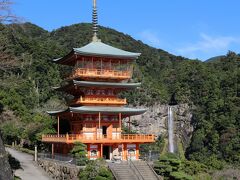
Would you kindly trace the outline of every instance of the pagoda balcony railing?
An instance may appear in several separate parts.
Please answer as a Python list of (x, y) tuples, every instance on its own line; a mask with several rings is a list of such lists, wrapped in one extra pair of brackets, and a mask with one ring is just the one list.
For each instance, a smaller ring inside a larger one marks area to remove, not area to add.
[(45, 142), (67, 143), (73, 143), (77, 141), (79, 141), (83, 143), (120, 143), (127, 142), (131, 143), (135, 142), (142, 143), (154, 142), (155, 140), (155, 135), (151, 134), (122, 134), (118, 136), (114, 136), (110, 137), (109, 135), (104, 135), (98, 134), (100, 135), (95, 134), (94, 136), (90, 136), (83, 134), (68, 134), (64, 135), (60, 134), (62, 135), (42, 135), (42, 141)]
[(116, 98), (100, 97), (81, 97), (83, 96), (79, 97), (81, 98), (75, 99), (70, 103), (73, 104), (108, 104), (123, 105), (127, 104), (127, 102), (126, 98), (124, 99)]
[(110, 79), (120, 79), (118, 80), (130, 79), (132, 74), (131, 71), (124, 71), (116, 70), (98, 69), (92, 69), (82, 68), (79, 68), (75, 69), (68, 79), (81, 78), (93, 78)]

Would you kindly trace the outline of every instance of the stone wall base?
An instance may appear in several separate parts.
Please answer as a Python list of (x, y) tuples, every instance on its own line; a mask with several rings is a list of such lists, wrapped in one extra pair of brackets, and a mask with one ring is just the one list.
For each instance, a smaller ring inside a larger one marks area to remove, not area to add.
[(38, 166), (42, 167), (44, 171), (46, 171), (49, 176), (53, 179), (62, 180), (76, 180), (80, 179), (78, 178), (79, 172), (84, 168), (77, 166), (73, 165), (64, 163), (58, 161), (42, 159), (38, 159), (38, 163), (37, 161)]

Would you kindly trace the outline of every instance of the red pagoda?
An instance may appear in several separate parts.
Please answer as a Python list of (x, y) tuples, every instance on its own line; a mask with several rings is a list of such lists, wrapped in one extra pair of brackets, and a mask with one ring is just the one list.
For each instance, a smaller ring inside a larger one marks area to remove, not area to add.
[(47, 112), (51, 115), (57, 117), (57, 135), (43, 135), (41, 141), (52, 144), (52, 153), (59, 153), (68, 154), (73, 147), (73, 143), (78, 141), (87, 145), (87, 156), (90, 160), (102, 157), (106, 159), (110, 159), (119, 158), (123, 160), (132, 159), (139, 159), (139, 145), (145, 143), (150, 143), (154, 142), (155, 136), (151, 134), (124, 134), (122, 131), (122, 120), (127, 117), (130, 129), (131, 116), (143, 114), (146, 110), (144, 109), (137, 109), (126, 107), (127, 103), (126, 99), (119, 98), (119, 93), (128, 90), (132, 90), (140, 86), (140, 83), (128, 83), (132, 76), (133, 68), (133, 63), (140, 55), (140, 53), (135, 53), (122, 50), (103, 43), (98, 39), (97, 34), (98, 29), (97, 24), (97, 18), (96, 1), (94, 0), (93, 13), (93, 37), (92, 42), (81, 48), (75, 48), (68, 54), (64, 57), (54, 60), (55, 63), (73, 67), (73, 70), (67, 79), (67, 84), (59, 88), (59, 90), (74, 96), (73, 100), (67, 104), (70, 106), (65, 110), (53, 111)]

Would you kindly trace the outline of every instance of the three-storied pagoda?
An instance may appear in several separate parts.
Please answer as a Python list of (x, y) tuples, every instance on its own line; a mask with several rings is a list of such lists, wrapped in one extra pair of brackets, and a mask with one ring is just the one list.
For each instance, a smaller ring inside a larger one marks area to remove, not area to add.
[(65, 57), (54, 60), (56, 63), (73, 67), (73, 71), (67, 80), (67, 84), (57, 89), (74, 96), (74, 99), (69, 103), (69, 108), (65, 110), (55, 111), (49, 111), (48, 113), (57, 117), (57, 135), (42, 135), (42, 142), (52, 143), (52, 153), (69, 153), (72, 148), (74, 142), (79, 141), (87, 145), (87, 158), (92, 159), (103, 157), (107, 159), (118, 158), (125, 160), (129, 158), (134, 159), (139, 159), (139, 144), (154, 142), (155, 135), (139, 134), (122, 134), (122, 119), (127, 117), (130, 126), (130, 116), (139, 115), (145, 112), (145, 109), (126, 108), (127, 100), (119, 98), (119, 93), (126, 90), (131, 90), (141, 85), (138, 83), (128, 83), (132, 76), (133, 68), (133, 62), (141, 54), (126, 51), (118, 49), (103, 43), (97, 36), (97, 19), (96, 0), (94, 0), (93, 13), (93, 37), (92, 42), (81, 48), (75, 48)]

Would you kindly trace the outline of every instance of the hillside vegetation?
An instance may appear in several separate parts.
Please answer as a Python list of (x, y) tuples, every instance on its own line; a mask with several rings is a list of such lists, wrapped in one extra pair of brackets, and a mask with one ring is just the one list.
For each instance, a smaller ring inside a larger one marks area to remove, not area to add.
[[(206, 63), (196, 60), (191, 60), (170, 54), (164, 50), (153, 48), (134, 39), (127, 35), (108, 28), (100, 27), (99, 36), (103, 42), (125, 50), (142, 53), (141, 57), (136, 61), (133, 81), (137, 82), (142, 81), (142, 87), (137, 91), (125, 93), (131, 104), (136, 105), (141, 104), (150, 105), (156, 102), (167, 103), (174, 93), (178, 103), (189, 103), (194, 108), (192, 123), (194, 127), (193, 137), (186, 153), (186, 157), (191, 160), (196, 160), (214, 168), (220, 163), (227, 163), (236, 165), (240, 165), (240, 56), (234, 52), (230, 52), (225, 56), (220, 57), (218, 61)], [(0, 111), (1, 131), (5, 142), (10, 143), (13, 141), (26, 142), (31, 145), (36, 143), (41, 144), (39, 141), (42, 133), (54, 133), (54, 129), (55, 121), (43, 112), (50, 109), (56, 109), (64, 107), (63, 97), (52, 90), (52, 86), (59, 86), (63, 75), (60, 70), (67, 69), (64, 67), (60, 67), (50, 61), (53, 59), (61, 57), (70, 51), (74, 47), (80, 47), (86, 44), (90, 41), (92, 33), (90, 24), (78, 24), (61, 28), (51, 32), (48, 32), (38, 26), (28, 23), (19, 25), (15, 24), (9, 25), (0, 25)]]

